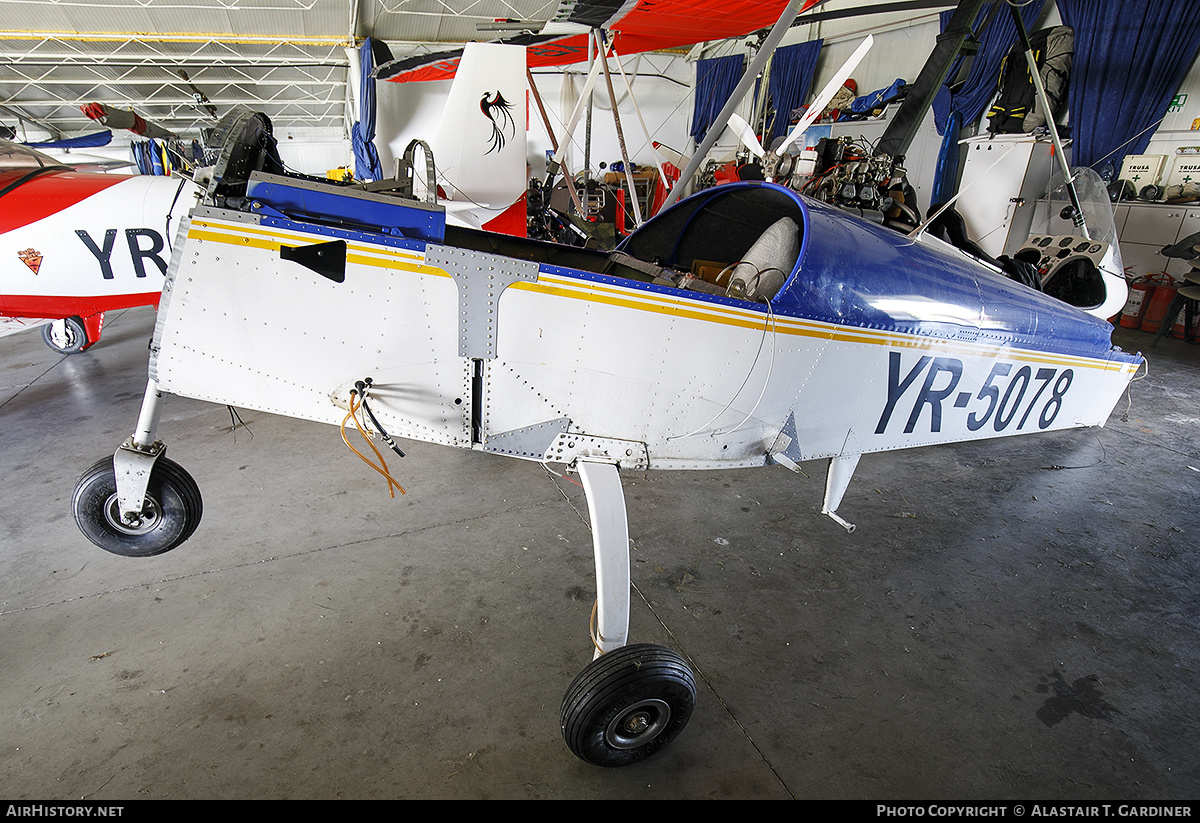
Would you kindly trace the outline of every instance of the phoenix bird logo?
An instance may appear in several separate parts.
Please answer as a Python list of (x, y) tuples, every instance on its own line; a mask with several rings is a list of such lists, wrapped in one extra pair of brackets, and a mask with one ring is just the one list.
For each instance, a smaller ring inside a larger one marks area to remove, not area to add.
[(515, 136), (515, 122), (512, 115), (512, 106), (498, 90), (494, 96), (487, 92), (482, 95), (479, 106), (482, 112), (492, 124), (492, 132), (489, 149), (485, 154), (499, 151), (509, 139)]

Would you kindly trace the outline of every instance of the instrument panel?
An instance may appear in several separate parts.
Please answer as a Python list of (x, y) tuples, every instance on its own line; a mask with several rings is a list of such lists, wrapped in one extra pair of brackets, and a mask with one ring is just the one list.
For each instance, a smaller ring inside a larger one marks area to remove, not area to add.
[(1065, 261), (1072, 258), (1085, 258), (1098, 268), (1108, 249), (1109, 244), (1072, 235), (1034, 235), (1017, 252), (1014, 257), (1036, 265), (1040, 274), (1045, 275)]
[(1014, 258), (1034, 265), (1041, 280), (1042, 291), (1072, 305), (1086, 309), (1096, 308), (1104, 302), (1107, 290), (1104, 280), (1102, 262), (1110, 252), (1110, 244), (1096, 240), (1090, 240), (1074, 235), (1034, 235), (1014, 254)]

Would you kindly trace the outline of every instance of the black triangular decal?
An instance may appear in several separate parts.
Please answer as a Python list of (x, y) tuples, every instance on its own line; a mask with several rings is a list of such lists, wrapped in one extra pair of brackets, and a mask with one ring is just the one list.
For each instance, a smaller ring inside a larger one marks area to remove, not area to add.
[(280, 246), (281, 259), (296, 262), (336, 283), (345, 282), (346, 244), (344, 240), (338, 240), (298, 247)]

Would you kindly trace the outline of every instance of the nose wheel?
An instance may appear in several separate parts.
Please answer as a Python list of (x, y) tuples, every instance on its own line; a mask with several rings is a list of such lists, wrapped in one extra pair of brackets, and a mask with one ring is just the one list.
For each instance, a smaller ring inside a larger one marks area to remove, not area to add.
[(669, 649), (649, 644), (636, 644), (619, 648), (596, 659), (577, 676), (565, 695), (561, 709), (561, 729), (566, 744), (575, 755), (594, 765), (609, 767), (626, 766), (650, 757), (676, 738), (690, 719), (696, 696), (695, 681), (689, 666), (681, 656)]
[(99, 461), (89, 468), (78, 481), (72, 502), (74, 517), (79, 528), (88, 539), (104, 550), (127, 557), (147, 557), (160, 554), (176, 547), (190, 537), (198, 525), (202, 514), (202, 502), (197, 484), (182, 467), (164, 457), (157, 458), (150, 474), (141, 511), (122, 513), (119, 503), (113, 456)]

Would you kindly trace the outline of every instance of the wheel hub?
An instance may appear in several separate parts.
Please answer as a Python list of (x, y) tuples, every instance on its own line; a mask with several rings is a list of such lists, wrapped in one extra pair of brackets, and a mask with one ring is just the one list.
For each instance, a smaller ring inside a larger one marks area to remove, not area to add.
[(122, 515), (117, 494), (113, 493), (109, 498), (104, 508), (105, 517), (110, 526), (125, 534), (138, 535), (150, 532), (157, 526), (161, 518), (161, 511), (156, 501), (148, 497), (144, 501), (141, 512)]
[(645, 745), (659, 735), (667, 725), (671, 716), (671, 707), (664, 701), (657, 698), (646, 698), (632, 705), (616, 715), (605, 730), (605, 737), (608, 743), (615, 748), (625, 750), (637, 748)]
[(76, 340), (72, 330), (65, 321), (55, 321), (50, 324), (50, 336), (54, 344), (63, 349), (69, 348), (75, 344)]

